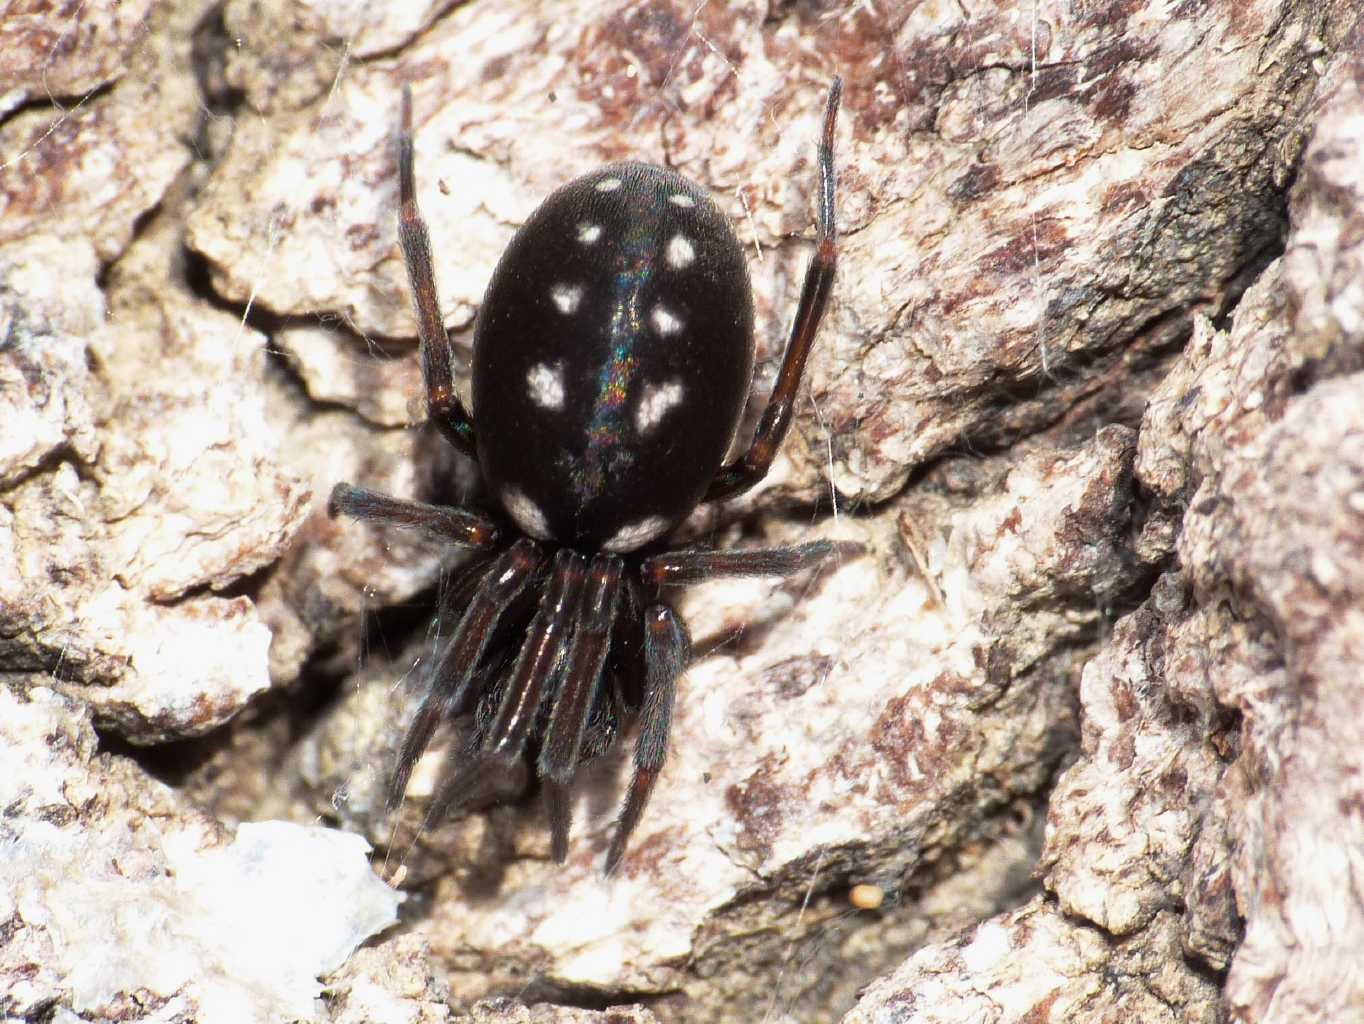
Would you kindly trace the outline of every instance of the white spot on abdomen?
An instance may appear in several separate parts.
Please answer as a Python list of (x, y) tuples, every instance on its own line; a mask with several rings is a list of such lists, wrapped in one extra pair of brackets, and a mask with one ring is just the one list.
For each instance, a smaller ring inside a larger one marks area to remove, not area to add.
[(582, 222), (577, 227), (577, 238), (580, 243), (590, 245), (598, 241), (602, 235), (603, 229), (600, 224), (594, 224), (587, 222)]
[(681, 403), (685, 394), (682, 381), (674, 380), (661, 385), (646, 385), (635, 412), (635, 425), (638, 433), (644, 435), (656, 427), (668, 411)]
[(669, 197), (669, 202), (677, 206), (684, 208), (691, 208), (696, 205), (695, 200), (690, 196), (683, 193), (675, 193)]
[(556, 410), (562, 409), (564, 401), (564, 388), (562, 364), (551, 365), (540, 363), (531, 367), (527, 374), (528, 393), (532, 401), (539, 407)]
[(513, 487), (505, 487), (501, 493), (502, 504), (512, 519), (525, 533), (538, 540), (546, 541), (551, 539), (548, 523), (543, 511), (520, 489)]
[(556, 307), (562, 314), (569, 315), (576, 311), (581, 301), (583, 293), (583, 287), (576, 285), (556, 284), (550, 287), (550, 296)]
[(661, 516), (650, 516), (635, 523), (624, 526), (602, 544), (602, 550), (617, 553), (633, 550), (657, 538), (667, 531), (671, 521)]
[(595, 186), (596, 190), (603, 192), (611, 192), (620, 188), (622, 184), (621, 179), (614, 177), (608, 177), (597, 182)]
[(675, 235), (669, 242), (665, 251), (666, 260), (669, 266), (675, 269), (682, 269), (688, 266), (695, 260), (695, 250), (691, 243), (685, 236)]
[(677, 333), (682, 328), (682, 321), (668, 309), (660, 304), (654, 306), (650, 314), (650, 319), (655, 329), (660, 335), (667, 336)]

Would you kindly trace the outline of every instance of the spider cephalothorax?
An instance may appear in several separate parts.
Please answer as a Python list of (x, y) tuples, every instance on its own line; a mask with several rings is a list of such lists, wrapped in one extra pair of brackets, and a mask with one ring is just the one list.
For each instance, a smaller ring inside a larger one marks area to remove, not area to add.
[(463, 803), (479, 780), (530, 755), (544, 791), (556, 860), (567, 857), (571, 783), (582, 764), (613, 745), (623, 714), (638, 714), (635, 772), (605, 863), (608, 874), (617, 866), (665, 759), (676, 684), (690, 656), (690, 637), (662, 590), (721, 576), (790, 574), (827, 559), (837, 548), (828, 541), (762, 550), (667, 549), (664, 539), (698, 504), (737, 495), (763, 479), (789, 426), (796, 393), (829, 293), (835, 266), (833, 135), (841, 83), (836, 77), (830, 90), (819, 149), (818, 239), (777, 381), (750, 448), (730, 464), (723, 463), (744, 409), (753, 363), (751, 292), (742, 251), (729, 223), (702, 189), (671, 170), (639, 163), (610, 164), (553, 192), (516, 234), (495, 270), (476, 323), (472, 372), (474, 420), (454, 389), (450, 347), (439, 312), (428, 237), (415, 200), (411, 92), (404, 89), (399, 143), (400, 239), (411, 279), (431, 419), (455, 447), (477, 461), (496, 507), (491, 513), (405, 501), (339, 483), (331, 496), (331, 513), (429, 531), (477, 553), (453, 590), (459, 622), (435, 660), (429, 690), (404, 738), (388, 796), (393, 808), (442, 719), (473, 715), (459, 767), (437, 795), (433, 815)]

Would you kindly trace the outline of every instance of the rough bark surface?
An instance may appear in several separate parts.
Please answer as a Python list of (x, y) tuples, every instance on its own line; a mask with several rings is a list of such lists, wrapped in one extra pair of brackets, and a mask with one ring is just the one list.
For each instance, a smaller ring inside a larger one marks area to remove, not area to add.
[(363, 839), (335, 830), (282, 822), (241, 824), (235, 835), (123, 759), (98, 753), (89, 710), (41, 685), (24, 690), (0, 689), (6, 743), (0, 749), (0, 796), (6, 811), (0, 833), (0, 919), (5, 922), (0, 950), (0, 1011), (6, 1020), (39, 1020), (60, 1006), (69, 1020), (192, 1020), (215, 1024), (314, 1017), (321, 988), (317, 975), (339, 968), (361, 941), (395, 921), (399, 897), (372, 874)]
[[(1012, 5), (617, 2), (407, 4), (227, 0), (0, 12), (0, 674), (0, 1016), (16, 1020), (615, 1021), (1307, 1021), (1364, 1019), (1364, 711), (1364, 74), (1364, 31), (1349, 3), (1267, 0)], [(401, 83), (414, 87), (418, 184), (455, 351), (461, 353), (500, 249), (547, 191), (599, 163), (631, 156), (670, 164), (713, 190), (751, 252), (760, 370), (754, 393), (766, 392), (808, 257), (817, 119), (833, 72), (846, 78), (838, 136), (840, 273), (792, 432), (767, 482), (739, 501), (698, 512), (686, 529), (728, 545), (843, 538), (870, 551), (811, 577), (698, 586), (679, 602), (695, 636), (715, 640), (682, 683), (668, 766), (617, 878), (598, 874), (628, 766), (628, 748), (600, 761), (581, 790), (569, 864), (553, 865), (538, 804), (516, 800), (437, 823), (424, 818), (454, 733), (421, 762), (401, 812), (386, 815), (381, 791), (436, 642), (430, 609), (455, 562), (435, 543), (326, 518), (323, 499), (339, 479), (430, 501), (471, 493), (477, 474), (428, 431), (397, 229), (393, 134)]]

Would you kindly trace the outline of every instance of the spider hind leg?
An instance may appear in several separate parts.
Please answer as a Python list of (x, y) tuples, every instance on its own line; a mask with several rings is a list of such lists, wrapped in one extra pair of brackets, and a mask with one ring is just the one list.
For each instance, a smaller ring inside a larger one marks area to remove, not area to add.
[(641, 578), (654, 585), (689, 585), (719, 578), (765, 576), (787, 577), (811, 567), (820, 566), (832, 558), (845, 559), (858, 557), (866, 552), (864, 546), (856, 542), (819, 540), (798, 545), (771, 548), (711, 549), (684, 549), (667, 552), (646, 559), (641, 566)]
[(402, 97), (402, 121), (398, 139), (400, 204), (399, 221), (399, 239), (408, 273), (420, 343), (420, 357), (427, 394), (430, 418), (454, 447), (475, 460), (478, 456), (474, 421), (455, 390), (451, 350), (441, 315), (428, 230), (418, 207), (416, 195), (411, 87), (404, 86)]

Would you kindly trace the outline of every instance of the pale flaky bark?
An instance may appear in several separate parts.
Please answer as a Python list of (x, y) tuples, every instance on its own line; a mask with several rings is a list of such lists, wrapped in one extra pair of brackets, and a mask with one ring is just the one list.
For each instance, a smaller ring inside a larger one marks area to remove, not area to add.
[[(461, 5), (229, 2), (0, 13), (0, 807), (0, 1017), (35, 1020), (596, 1021), (1307, 1021), (1364, 1019), (1364, 699), (1364, 528), (1364, 33), (1350, 4), (1300, 0), (1054, 4), (465, 3)], [(791, 433), (768, 480), (748, 497), (698, 513), (687, 529), (726, 545), (856, 539), (869, 553), (795, 580), (707, 584), (678, 601), (697, 638), (721, 638), (681, 684), (669, 763), (617, 878), (598, 875), (628, 767), (628, 742), (585, 780), (568, 864), (555, 865), (533, 800), (424, 823), (447, 743), (422, 762), (400, 814), (386, 815), (381, 792), (436, 641), (431, 609), (453, 559), (436, 543), (326, 518), (324, 497), (339, 479), (425, 500), (470, 493), (477, 474), (427, 429), (396, 219), (394, 132), (401, 84), (414, 86), (419, 199), (430, 224), (445, 315), (459, 355), (502, 246), (547, 191), (597, 164), (630, 156), (670, 164), (712, 189), (752, 256), (761, 397), (779, 355), (809, 250), (817, 122), (834, 72), (846, 79), (838, 136), (840, 272)], [(359, 833), (381, 877), (415, 893), (390, 932), (398, 896), (370, 875)]]

